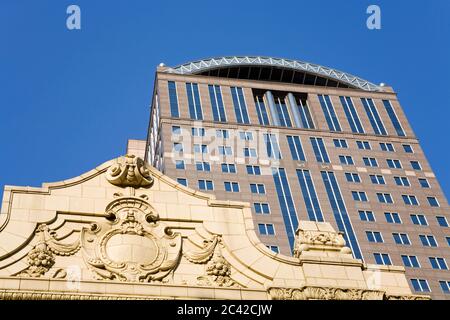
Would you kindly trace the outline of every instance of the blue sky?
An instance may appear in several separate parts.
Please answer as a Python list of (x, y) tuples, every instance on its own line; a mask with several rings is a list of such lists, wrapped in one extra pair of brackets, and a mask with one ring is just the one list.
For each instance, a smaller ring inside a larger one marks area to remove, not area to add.
[[(162, 61), (170, 66), (205, 57), (228, 55), (263, 55), (298, 59), (325, 65), (349, 72), (377, 83), (384, 82), (393, 86), (408, 117), (446, 194), (450, 195), (449, 144), (443, 137), (448, 137), (448, 120), (450, 116), (450, 21), (450, 0), (418, 1), (364, 1), (360, 0), (334, 1), (185, 1), (1, 0), (0, 11), (0, 184), (38, 186), (43, 182), (58, 181), (76, 176), (112, 158), (125, 153), (127, 138), (146, 138), (149, 105), (153, 84), (155, 67)], [(371, 4), (380, 5), (382, 15), (382, 30), (373, 31), (366, 29), (366, 8)], [(69, 31), (66, 27), (66, 9), (71, 3), (81, 7), (81, 30)]]

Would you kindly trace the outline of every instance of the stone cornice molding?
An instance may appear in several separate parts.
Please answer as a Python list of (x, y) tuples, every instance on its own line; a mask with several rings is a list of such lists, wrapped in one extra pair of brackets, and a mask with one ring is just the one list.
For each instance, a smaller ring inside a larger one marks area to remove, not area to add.
[(45, 291), (47, 292), (33, 291), (11, 290), (0, 290), (0, 300), (161, 300), (161, 298), (144, 296), (122, 295), (117, 295), (103, 294), (105, 295), (95, 294), (71, 293), (53, 292)]
[(271, 287), (267, 289), (269, 295), (272, 300), (430, 300), (430, 296), (410, 295), (388, 295), (383, 291), (366, 289), (350, 288), (329, 287), (309, 286), (298, 288)]

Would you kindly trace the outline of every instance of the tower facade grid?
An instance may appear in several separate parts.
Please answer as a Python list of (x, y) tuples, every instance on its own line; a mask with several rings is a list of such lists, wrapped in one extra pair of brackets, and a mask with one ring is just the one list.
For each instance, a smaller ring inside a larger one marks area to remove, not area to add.
[(253, 220), (262, 242), (273, 251), (288, 255), (292, 254), (294, 236), (300, 220), (326, 221), (342, 232), (354, 256), (369, 263), (404, 266), (412, 290), (418, 293), (429, 293), (434, 298), (449, 299), (450, 274), (448, 267), (450, 252), (449, 206), (436, 178), (392, 88), (387, 86), (359, 86), (349, 81), (350, 77), (335, 78), (313, 70), (302, 71), (278, 64), (251, 64), (243, 62), (239, 64), (213, 65), (198, 69), (159, 67), (156, 73), (145, 154), (148, 162), (180, 183), (201, 191), (214, 194), (218, 199), (251, 202), (253, 213)]

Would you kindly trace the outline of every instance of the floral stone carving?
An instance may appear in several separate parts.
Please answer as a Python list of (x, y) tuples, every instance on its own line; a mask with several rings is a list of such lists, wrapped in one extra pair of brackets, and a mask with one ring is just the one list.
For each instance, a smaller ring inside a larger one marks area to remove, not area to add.
[(67, 256), (75, 254), (80, 249), (80, 244), (78, 240), (71, 244), (66, 244), (62, 243), (56, 239), (56, 233), (54, 230), (50, 230), (46, 224), (43, 224), (38, 226), (36, 233), (38, 239), (38, 243), (34, 247), (27, 255), (27, 260), (29, 267), (18, 274), (18, 276), (27, 277), (40, 277), (47, 273), (52, 268), (55, 263), (55, 259), (54, 254), (62, 256)]
[(231, 279), (231, 265), (219, 254), (218, 254), (207, 263), (206, 270), (207, 277), (205, 276), (201, 276), (197, 278), (199, 285), (208, 285), (206, 286), (216, 285), (222, 287), (230, 287), (237, 286), (237, 283)]
[(98, 279), (114, 279), (132, 282), (142, 282), (161, 281), (177, 267), (181, 253), (181, 234), (173, 233), (163, 224), (159, 222), (159, 217), (151, 205), (141, 198), (135, 197), (121, 197), (110, 203), (106, 209), (107, 219), (111, 221), (99, 224), (93, 223), (90, 228), (82, 228), (81, 240), (83, 247), (83, 256), (88, 266), (94, 273)]
[(129, 187), (138, 188), (142, 187), (147, 188), (151, 186), (153, 182), (153, 179), (150, 174), (150, 170), (145, 162), (140, 158), (133, 155), (127, 155), (117, 159), (115, 164), (109, 167), (106, 173), (106, 179), (112, 184), (121, 187)]

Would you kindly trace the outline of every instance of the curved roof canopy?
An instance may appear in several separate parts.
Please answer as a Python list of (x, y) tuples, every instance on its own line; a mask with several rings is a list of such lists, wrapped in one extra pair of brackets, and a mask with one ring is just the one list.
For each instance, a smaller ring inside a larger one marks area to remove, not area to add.
[(360, 89), (366, 91), (382, 91), (381, 87), (368, 81), (345, 72), (319, 65), (301, 61), (279, 58), (255, 56), (229, 56), (200, 60), (186, 63), (172, 68), (168, 68), (167, 72), (182, 74), (193, 74), (231, 78), (283, 82), (309, 85)]

